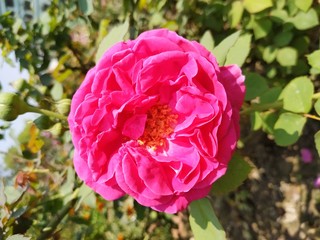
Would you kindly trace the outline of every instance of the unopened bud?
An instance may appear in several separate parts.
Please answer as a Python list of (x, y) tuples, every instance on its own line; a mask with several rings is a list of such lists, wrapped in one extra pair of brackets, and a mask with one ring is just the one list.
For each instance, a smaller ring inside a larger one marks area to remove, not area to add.
[(28, 112), (29, 107), (24, 101), (20, 99), (18, 95), (13, 93), (0, 93), (0, 119), (6, 120), (7, 121), (11, 121), (15, 120), (18, 116), (24, 113)]
[(62, 99), (58, 101), (55, 104), (55, 105), (57, 112), (58, 112), (63, 115), (67, 115), (68, 114), (70, 110), (71, 100), (69, 99)]

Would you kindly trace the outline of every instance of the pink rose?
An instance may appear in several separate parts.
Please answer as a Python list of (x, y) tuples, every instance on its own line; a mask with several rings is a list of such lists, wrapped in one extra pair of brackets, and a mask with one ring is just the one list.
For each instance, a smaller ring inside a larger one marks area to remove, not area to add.
[(185, 209), (191, 201), (205, 197), (209, 192), (212, 184), (224, 174), (239, 137), (239, 111), (244, 99), (244, 77), (238, 67), (234, 65), (223, 67), (219, 67), (213, 55), (197, 42), (187, 40), (173, 32), (163, 29), (144, 32), (135, 40), (119, 43), (108, 49), (95, 67), (90, 70), (82, 84), (73, 97), (70, 114), (68, 119), (75, 149), (74, 160), (75, 169), (80, 178), (95, 191), (108, 200), (114, 200), (128, 194), (141, 204), (162, 212), (173, 213)]

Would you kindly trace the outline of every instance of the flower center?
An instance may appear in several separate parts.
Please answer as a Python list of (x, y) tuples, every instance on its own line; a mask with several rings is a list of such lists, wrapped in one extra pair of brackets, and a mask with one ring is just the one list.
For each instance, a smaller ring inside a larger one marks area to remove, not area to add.
[(144, 132), (138, 141), (139, 144), (145, 146), (149, 147), (154, 150), (165, 145), (166, 140), (165, 138), (171, 134), (174, 130), (174, 126), (177, 122), (178, 114), (173, 114), (171, 110), (168, 105), (155, 105), (149, 109), (147, 115), (147, 119)]

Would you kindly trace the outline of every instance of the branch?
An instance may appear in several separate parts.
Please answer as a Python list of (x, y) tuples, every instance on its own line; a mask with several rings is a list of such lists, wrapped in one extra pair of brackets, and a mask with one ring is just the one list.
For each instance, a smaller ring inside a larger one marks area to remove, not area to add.
[(77, 200), (77, 198), (74, 199), (66, 204), (53, 218), (49, 223), (42, 231), (41, 235), (37, 238), (37, 240), (41, 240), (48, 239), (54, 232), (59, 224), (67, 214), (73, 207), (75, 204)]

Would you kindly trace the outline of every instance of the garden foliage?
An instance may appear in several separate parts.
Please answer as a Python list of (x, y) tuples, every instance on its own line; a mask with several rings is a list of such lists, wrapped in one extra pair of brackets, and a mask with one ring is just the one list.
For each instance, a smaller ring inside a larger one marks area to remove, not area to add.
[[(16, 94), (0, 92), (0, 117), (7, 121), (1, 125), (1, 139), (10, 130), (17, 144), (5, 152), (0, 151), (13, 174), (0, 180), (0, 239), (45, 239), (49, 237), (65, 239), (171, 239), (170, 229), (174, 226), (173, 215), (159, 213), (143, 207), (128, 196), (110, 203), (94, 193), (76, 177), (72, 164), (73, 150), (67, 119), (72, 96), (83, 80), (85, 75), (95, 64), (109, 47), (119, 41), (135, 38), (144, 31), (156, 28), (167, 28), (176, 32), (188, 39), (198, 41), (215, 55), (220, 65), (238, 64), (245, 75), (246, 94), (241, 113), (241, 128), (250, 127), (250, 131), (261, 131), (278, 146), (287, 147), (296, 144), (303, 132), (305, 126), (309, 121), (320, 127), (320, 50), (319, 27), (320, 6), (318, 1), (306, 0), (227, 0), (181, 0), (171, 1), (131, 0), (115, 1), (69, 0), (63, 1), (53, 0), (40, 19), (21, 21), (8, 12), (0, 16), (0, 45), (3, 58), (14, 66), (7, 54), (14, 52), (21, 69), (26, 69), (30, 75), (28, 79), (18, 79), (13, 84)], [(217, 194), (228, 194), (236, 189), (246, 178), (253, 166), (239, 150), (231, 160), (227, 173), (213, 185), (210, 196), (192, 203), (189, 208), (189, 221), (195, 239), (225, 239), (226, 234), (214, 213), (211, 203)], [(24, 112), (35, 112), (39, 114), (38, 118), (26, 124), (23, 132), (16, 134), (10, 127), (11, 122)], [(310, 138), (314, 138), (315, 146), (320, 154), (320, 131), (318, 126)], [(238, 149), (246, 149), (246, 136), (241, 136), (238, 145)]]

